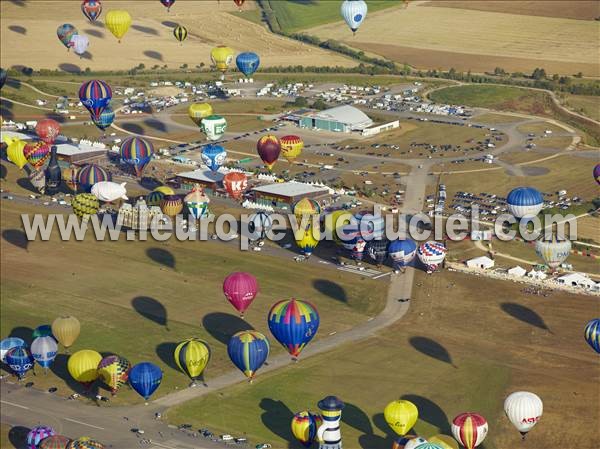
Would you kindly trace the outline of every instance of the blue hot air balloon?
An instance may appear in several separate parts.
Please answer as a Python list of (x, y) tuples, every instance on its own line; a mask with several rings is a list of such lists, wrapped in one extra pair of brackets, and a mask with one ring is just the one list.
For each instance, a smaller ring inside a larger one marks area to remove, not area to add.
[(417, 247), (416, 243), (412, 240), (407, 238), (408, 239), (399, 239), (391, 242), (388, 247), (388, 253), (394, 264), (395, 269), (401, 268), (406, 266), (415, 258)]
[(365, 19), (367, 14), (368, 9), (367, 4), (364, 0), (345, 0), (341, 5), (341, 14), (347, 24), (354, 33), (356, 32)]
[(238, 55), (236, 59), (236, 64), (239, 71), (243, 73), (246, 77), (250, 77), (255, 73), (258, 68), (260, 64), (260, 58), (256, 53), (252, 52), (243, 52)]
[(8, 337), (0, 341), (0, 358), (2, 362), (6, 362), (5, 358), (8, 351), (14, 348), (22, 346), (27, 346), (24, 340), (20, 338), (16, 337)]
[(16, 375), (20, 378), (24, 376), (27, 371), (33, 368), (34, 360), (31, 355), (28, 349), (24, 346), (19, 346), (13, 348), (8, 351), (5, 357), (6, 363)]
[(86, 108), (90, 112), (92, 120), (99, 120), (100, 115), (107, 106), (112, 98), (112, 91), (110, 86), (106, 82), (99, 80), (90, 80), (82, 84), (79, 91), (79, 97), (81, 102)]
[(94, 124), (101, 130), (104, 131), (111, 126), (114, 121), (115, 117), (115, 113), (109, 103), (99, 116), (98, 119), (93, 119)]
[(56, 357), (58, 349), (57, 341), (51, 336), (41, 336), (34, 339), (31, 345), (31, 352), (32, 356), (39, 365), (46, 369), (50, 366)]
[(203, 163), (209, 167), (215, 173), (225, 162), (227, 153), (225, 149), (221, 145), (217, 145), (209, 144), (204, 147), (201, 154)]
[(316, 307), (307, 301), (292, 299), (280, 301), (273, 305), (268, 314), (268, 324), (271, 332), (278, 342), (282, 344), (295, 360), (299, 356), (304, 347), (308, 344), (317, 333), (320, 322), (320, 318)]
[(585, 328), (584, 333), (585, 338), (588, 343), (596, 352), (600, 354), (600, 318), (596, 318), (588, 322)]
[(147, 401), (150, 396), (154, 393), (159, 386), (162, 380), (163, 374), (160, 368), (156, 365), (150, 362), (142, 362), (132, 367), (129, 373), (129, 382), (133, 389)]
[[(363, 259), (364, 251), (367, 245), (367, 240), (363, 235), (357, 224), (350, 224), (342, 227), (341, 230), (339, 244), (349, 252), (351, 258), (360, 262)], [(363, 234), (366, 235), (371, 235), (367, 231)]]
[(269, 354), (270, 347), (269, 342), (264, 335), (256, 331), (241, 331), (232, 336), (229, 341), (227, 348), (228, 354), (233, 364), (251, 380), (252, 380), (256, 372), (265, 362)]
[(529, 219), (535, 217), (542, 209), (544, 200), (542, 194), (536, 189), (529, 187), (518, 187), (512, 190), (511, 190), (507, 197), (507, 203), (509, 212), (517, 219)]

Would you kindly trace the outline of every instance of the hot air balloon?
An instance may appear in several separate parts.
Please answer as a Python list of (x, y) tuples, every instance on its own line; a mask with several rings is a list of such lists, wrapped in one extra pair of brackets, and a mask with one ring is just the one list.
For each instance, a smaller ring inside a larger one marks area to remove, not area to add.
[(428, 273), (431, 273), (437, 269), (440, 264), (444, 261), (447, 252), (447, 248), (441, 243), (433, 241), (429, 241), (422, 244), (418, 247), (417, 254), (418, 258), (426, 267)]
[(363, 259), (364, 251), (367, 245), (366, 241), (363, 237), (357, 225), (351, 224), (342, 227), (339, 237), (340, 237), (339, 243), (349, 254), (352, 259), (359, 261)]
[(391, 242), (388, 247), (388, 253), (394, 264), (394, 268), (397, 269), (402, 268), (406, 266), (414, 259), (416, 252), (417, 247), (415, 242), (408, 238), (406, 239), (399, 239)]
[[(308, 198), (303, 198), (294, 204), (293, 208), (293, 212), (299, 225), (304, 217), (312, 218), (314, 216), (318, 216), (321, 212), (321, 208), (318, 202), (312, 199)], [(307, 222), (306, 229), (311, 225), (312, 219)]]
[(177, 25), (173, 30), (173, 34), (177, 41), (182, 42), (187, 38), (188, 34), (188, 32), (186, 28), (180, 25)]
[(295, 135), (287, 135), (280, 138), (281, 151), (281, 155), (290, 163), (294, 161), (302, 152), (304, 145), (303, 140), (299, 137)]
[(302, 411), (295, 414), (291, 422), (291, 427), (292, 433), (296, 439), (306, 447), (310, 447), (315, 440), (317, 435), (317, 429), (322, 425), (323, 421), (322, 417), (318, 414), (314, 414), (309, 411)]
[(38, 137), (44, 142), (49, 145), (53, 144), (60, 133), (61, 128), (59, 123), (52, 119), (43, 119), (36, 124), (35, 130)]
[(343, 227), (344, 226), (353, 223), (353, 215), (345, 210), (335, 210), (325, 216), (325, 230), (327, 236), (332, 236), (334, 241), (339, 241), (339, 236)]
[(99, 377), (97, 369), (102, 357), (99, 353), (93, 350), (85, 349), (76, 352), (70, 356), (67, 362), (67, 369), (72, 378), (86, 387), (89, 388), (94, 381)]
[(97, 197), (99, 201), (108, 202), (112, 202), (118, 199), (127, 200), (128, 198), (126, 195), (126, 187), (125, 189), (126, 181), (120, 184), (110, 181), (102, 181), (93, 185), (91, 191), (92, 194)]
[(375, 261), (378, 266), (382, 265), (387, 257), (388, 253), (387, 247), (388, 249), (389, 241), (386, 239), (375, 239), (368, 242), (367, 247), (367, 251), (370, 257)]
[(29, 172), (28, 178), (33, 187), (37, 189), (41, 194), (44, 194), (46, 189), (46, 179), (45, 170), (41, 169), (37, 170), (33, 169)]
[(593, 171), (593, 175), (597, 183), (600, 184), (600, 163), (598, 164), (596, 164)]
[(238, 5), (239, 11), (242, 11), (242, 5), (244, 4), (245, 0), (233, 0), (236, 5), (237, 7)]
[(509, 212), (517, 219), (530, 219), (536, 216), (542, 209), (544, 200), (542, 194), (536, 189), (529, 187), (517, 187), (509, 192), (506, 200)]
[(79, 169), (78, 173), (77, 178), (78, 185), (80, 189), (86, 192), (90, 192), (93, 185), (99, 182), (112, 180), (112, 175), (103, 168), (98, 165), (94, 164), (87, 164)]
[(455, 439), (467, 449), (472, 449), (480, 445), (486, 437), (488, 430), (488, 424), (484, 417), (476, 413), (462, 413), (455, 417), (452, 423), (452, 433)]
[(105, 449), (105, 446), (99, 442), (88, 437), (81, 437), (72, 441), (68, 447), (68, 449)]
[(110, 355), (103, 358), (98, 364), (97, 369), (99, 378), (110, 388), (112, 394), (116, 394), (120, 387), (127, 382), (131, 366), (130, 362), (123, 357), (115, 355)]
[(104, 132), (107, 128), (111, 126), (114, 121), (116, 115), (109, 103), (104, 109), (97, 119), (92, 118), (93, 123), (101, 130)]
[(451, 436), (441, 434), (437, 434), (436, 436), (430, 437), (428, 441), (437, 445), (442, 449), (459, 449), (458, 444)]
[(163, 375), (162, 371), (158, 366), (150, 362), (142, 362), (132, 367), (132, 368), (129, 374), (129, 382), (133, 389), (147, 401), (149, 397), (153, 394), (160, 385)]
[(72, 440), (64, 436), (60, 435), (52, 435), (42, 440), (39, 445), (37, 449), (69, 449), (71, 444)]
[(171, 187), (164, 185), (157, 187), (153, 190), (156, 192), (160, 192), (164, 194), (165, 195), (173, 195), (176, 193), (175, 192)]
[(107, 83), (101, 80), (90, 80), (82, 84), (79, 90), (79, 98), (83, 106), (90, 112), (92, 120), (99, 120), (100, 115), (109, 104), (112, 97), (112, 89)]
[(27, 160), (24, 154), (24, 149), (26, 145), (26, 142), (18, 138), (11, 138), (6, 135), (3, 138), (4, 142), (7, 146), (7, 156), (8, 160), (15, 164), (20, 170), (27, 164)]
[[(77, 339), (80, 333), (80, 324), (76, 317), (69, 316), (62, 316), (54, 320), (52, 324), (52, 333), (59, 343), (68, 349)], [(97, 199), (94, 196), (94, 198), (97, 203)]]
[(410, 431), (415, 424), (418, 418), (418, 409), (412, 402), (405, 400), (395, 400), (387, 405), (384, 410), (384, 417), (387, 423), (397, 435), (403, 436)]
[(354, 217), (363, 237), (368, 241), (375, 239), (380, 239), (384, 237), (386, 225), (384, 217), (378, 213), (374, 214), (367, 211), (362, 211), (355, 214)]
[(126, 34), (129, 29), (131, 25), (132, 20), (130, 15), (127, 11), (121, 10), (112, 10), (107, 12), (105, 19), (106, 26), (113, 35), (117, 38), (120, 44), (122, 37)]
[(155, 190), (147, 194), (145, 198), (146, 203), (148, 207), (155, 206), (161, 207), (160, 206), (160, 205), (165, 196), (165, 194), (159, 191)]
[(243, 73), (246, 77), (250, 77), (255, 73), (258, 68), (260, 64), (260, 58), (256, 53), (252, 52), (244, 52), (239, 54), (236, 58), (236, 64), (239, 71)]
[(31, 345), (31, 354), (35, 361), (42, 367), (46, 369), (50, 366), (56, 357), (58, 350), (57, 341), (51, 336), (41, 336), (34, 339)]
[(200, 127), (202, 132), (204, 132), (208, 140), (213, 141), (218, 140), (226, 132), (227, 126), (227, 122), (225, 118), (221, 116), (217, 115), (210, 115), (210, 116), (203, 118)]
[(72, 47), (75, 53), (80, 56), (84, 54), (87, 50), (89, 46), (89, 41), (88, 37), (84, 35), (77, 34), (72, 37), (70, 43), (70, 47)]
[(268, 316), (268, 323), (270, 331), (279, 343), (291, 354), (295, 361), (304, 348), (312, 339), (316, 334), (318, 330), (320, 319), (316, 307), (307, 301), (292, 299), (279, 301), (271, 307)]
[(221, 166), (225, 163), (227, 155), (225, 148), (220, 145), (209, 144), (205, 146), (202, 150), (201, 156), (203, 162), (210, 170), (214, 172), (218, 171)]
[(72, 166), (67, 168), (63, 169), (61, 173), (62, 179), (69, 188), (74, 192), (76, 192), (78, 187), (78, 167)]
[(423, 443), (417, 445), (411, 441), (405, 446), (405, 449), (444, 449), (443, 447), (438, 444), (427, 441)]
[(174, 352), (174, 358), (179, 369), (189, 376), (192, 381), (192, 386), (200, 378), (210, 359), (211, 353), (210, 349), (207, 343), (197, 338), (189, 338), (178, 345)]
[(3, 362), (7, 361), (5, 359), (7, 352), (11, 349), (22, 346), (27, 346), (24, 340), (20, 338), (16, 337), (8, 337), (0, 341), (0, 360)]
[(102, 10), (102, 6), (100, 0), (83, 0), (81, 7), (82, 12), (87, 19), (91, 22), (93, 22), (97, 20), (101, 14)]
[(89, 219), (89, 217), (96, 214), (100, 208), (100, 204), (98, 198), (94, 195), (90, 193), (82, 193), (76, 195), (73, 199), (71, 203), (72, 208), (74, 214), (78, 217), (82, 219)]
[(408, 436), (398, 437), (392, 445), (392, 449), (413, 449), (417, 447), (422, 444), (427, 443), (427, 440), (424, 438), (416, 436), (412, 436)]
[(46, 143), (42, 142), (36, 142), (34, 143), (28, 143), (24, 146), (23, 151), (24, 156), (29, 164), (36, 170), (39, 170), (46, 162), (50, 156), (50, 147)]
[(277, 160), (280, 154), (281, 150), (281, 145), (277, 137), (273, 135), (265, 135), (260, 138), (257, 143), (257, 151), (262, 160), (270, 171)]
[(223, 184), (225, 188), (229, 194), (232, 198), (238, 200), (241, 198), (247, 187), (248, 178), (244, 173), (240, 172), (229, 172), (224, 176), (223, 180)]
[(341, 14), (346, 23), (355, 34), (356, 32), (365, 19), (367, 14), (368, 9), (367, 4), (364, 0), (344, 0), (341, 6)]
[(223, 282), (223, 292), (226, 298), (240, 314), (243, 318), (244, 313), (254, 300), (259, 291), (259, 287), (257, 279), (249, 273), (243, 272), (235, 272), (228, 275)]
[(39, 449), (41, 441), (56, 434), (52, 427), (44, 426), (36, 426), (31, 429), (28, 433), (26, 438), (27, 448), (30, 449)]
[(170, 8), (175, 2), (175, 0), (160, 0), (160, 3), (167, 8), (167, 11), (170, 12)]
[(540, 419), (543, 413), (543, 405), (542, 400), (535, 394), (530, 392), (520, 391), (509, 394), (504, 403), (504, 410), (506, 415), (510, 421), (517, 429), (521, 434), (523, 439), (525, 439), (526, 434), (535, 426)]
[(204, 193), (203, 189), (199, 184), (195, 184), (191, 192), (184, 197), (184, 202), (190, 214), (194, 219), (199, 220), (209, 215), (209, 211), (208, 207), (210, 200), (208, 196)]
[(256, 331), (239, 331), (231, 337), (228, 343), (227, 348), (228, 354), (233, 364), (247, 377), (252, 381), (256, 372), (264, 363), (269, 355), (270, 347), (268, 339), (262, 334)]
[(154, 152), (153, 145), (148, 141), (139, 137), (127, 137), (122, 143), (120, 149), (120, 155), (121, 161), (132, 166), (134, 169), (137, 176), (140, 177), (144, 169), (151, 159)]
[(183, 202), (180, 196), (176, 195), (166, 195), (161, 202), (161, 209), (164, 214), (172, 218), (175, 217), (181, 213), (183, 209)]
[(203, 119), (212, 115), (213, 115), (213, 109), (211, 105), (207, 103), (194, 103), (189, 106), (188, 110), (188, 114), (191, 120), (198, 126), (200, 126)]
[[(318, 244), (320, 240), (320, 231), (318, 227), (312, 228), (301, 230), (295, 233), (295, 240), (298, 247), (301, 251), (305, 258), (309, 258)], [(299, 232), (300, 237), (296, 236)]]
[(547, 266), (554, 270), (560, 266), (569, 256), (571, 251), (571, 242), (568, 240), (558, 240), (555, 234), (553, 235), (551, 240), (544, 240), (543, 236), (535, 242), (535, 249), (536, 253), (544, 262)]
[(211, 58), (212, 62), (219, 71), (224, 75), (232, 61), (233, 60), (234, 52), (232, 49), (226, 46), (217, 46), (211, 50)]
[(4, 86), (7, 79), (7, 72), (5, 69), (1, 68), (0, 69), (0, 89)]
[(14, 347), (7, 351), (4, 358), (6, 363), (19, 379), (23, 378), (25, 374), (28, 370), (32, 369), (34, 365), (34, 360), (31, 355), (28, 349), (24, 346), (18, 346)]
[(248, 229), (251, 234), (249, 237), (252, 240), (263, 240), (267, 237), (267, 232), (272, 228), (273, 222), (270, 216), (266, 212), (260, 211), (250, 215), (248, 223)]
[(52, 336), (52, 332), (51, 325), (47, 324), (42, 325), (38, 326), (33, 330), (32, 334), (32, 338), (35, 339), (39, 337), (45, 337)]
[(596, 352), (600, 354), (600, 318), (590, 320), (585, 327), (584, 332), (584, 336), (587, 342)]
[(71, 39), (73, 35), (78, 34), (77, 30), (73, 25), (69, 24), (63, 24), (57, 28), (57, 35), (59, 39), (65, 47), (69, 50), (71, 43)]

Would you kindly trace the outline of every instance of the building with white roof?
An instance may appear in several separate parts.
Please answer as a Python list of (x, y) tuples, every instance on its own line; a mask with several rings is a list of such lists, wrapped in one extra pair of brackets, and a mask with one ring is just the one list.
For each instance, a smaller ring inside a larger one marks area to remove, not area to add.
[(481, 256), (466, 261), (466, 263), (467, 267), (471, 268), (486, 269), (493, 268), (495, 264), (494, 260), (486, 256)]
[(307, 112), (300, 116), (298, 122), (299, 126), (307, 128), (312, 128), (329, 131), (344, 132), (357, 131), (361, 131), (373, 125), (373, 120), (360, 110), (350, 105), (343, 105), (317, 112)]
[(508, 271), (508, 275), (515, 277), (522, 277), (526, 275), (527, 272), (528, 271), (523, 268), (519, 266), (515, 266), (515, 267), (509, 269)]
[(309, 184), (297, 182), (283, 182), (259, 186), (252, 189), (255, 202), (277, 208), (281, 208), (288, 207), (303, 198), (311, 198), (318, 201), (328, 198), (332, 191), (329, 187), (325, 186)]
[(220, 172), (216, 172), (206, 169), (197, 169), (197, 170), (178, 173), (175, 178), (169, 181), (170, 184), (174, 184), (178, 188), (185, 190), (192, 190), (195, 184), (199, 184), (205, 189), (206, 193), (213, 194), (215, 193), (223, 179), (224, 174)]
[(583, 273), (570, 273), (559, 277), (556, 279), (559, 284), (588, 289), (594, 290), (597, 288), (597, 284), (591, 279)]

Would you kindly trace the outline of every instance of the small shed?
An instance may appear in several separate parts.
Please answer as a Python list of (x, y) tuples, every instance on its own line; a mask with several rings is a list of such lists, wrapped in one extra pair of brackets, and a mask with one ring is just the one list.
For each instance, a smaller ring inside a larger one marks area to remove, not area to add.
[(495, 264), (494, 260), (486, 256), (480, 256), (466, 261), (466, 265), (470, 268), (486, 269), (493, 268)]

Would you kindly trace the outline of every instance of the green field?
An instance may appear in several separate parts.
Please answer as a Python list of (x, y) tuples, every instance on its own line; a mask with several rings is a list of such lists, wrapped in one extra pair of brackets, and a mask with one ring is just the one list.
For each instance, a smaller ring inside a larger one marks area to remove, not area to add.
[(600, 98), (594, 96), (566, 95), (566, 106), (575, 111), (581, 114), (589, 117), (596, 121), (600, 121)]

